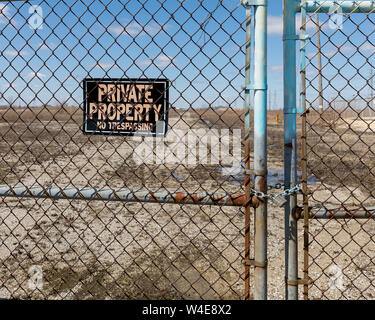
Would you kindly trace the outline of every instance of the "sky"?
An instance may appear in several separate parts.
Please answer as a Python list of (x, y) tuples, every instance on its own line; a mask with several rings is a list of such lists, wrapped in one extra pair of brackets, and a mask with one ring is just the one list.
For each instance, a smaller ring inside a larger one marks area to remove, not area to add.
[[(0, 78), (1, 105), (30, 106), (45, 104), (58, 105), (66, 102), (68, 105), (81, 106), (83, 98), (82, 83), (83, 78), (166, 78), (171, 81), (170, 102), (174, 107), (189, 108), (224, 106), (239, 108), (243, 107), (243, 93), (241, 87), (244, 83), (245, 8), (239, 5), (239, 1), (227, 0), (160, 0), (75, 0), (52, 1), (31, 0), (26, 3), (22, 1), (0, 4), (1, 13), (0, 18), (0, 70), (2, 74)], [(330, 29), (326, 14), (320, 16), (321, 21), (326, 21), (322, 28), (322, 42), (325, 96), (327, 100), (358, 95), (358, 89), (368, 93), (369, 66), (374, 50), (372, 31), (374, 27), (371, 18), (360, 15), (346, 19), (341, 30)], [(282, 6), (282, 0), (270, 0), (268, 16), (268, 62), (269, 108), (282, 108), (283, 89)], [(309, 22), (306, 31), (313, 36), (307, 47), (307, 56), (310, 62), (307, 69), (309, 98), (312, 103), (316, 103), (317, 90), (316, 47), (315, 25)]]

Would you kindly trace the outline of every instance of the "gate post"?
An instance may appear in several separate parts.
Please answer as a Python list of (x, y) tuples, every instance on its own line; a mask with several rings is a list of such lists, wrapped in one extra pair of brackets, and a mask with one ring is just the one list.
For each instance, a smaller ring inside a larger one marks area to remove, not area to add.
[[(284, 0), (283, 5), (283, 28), (284, 80), (284, 105), (283, 109), (284, 113), (284, 168), (285, 190), (295, 186), (297, 181), (296, 162), (296, 89), (296, 42), (297, 38), (296, 33), (296, 6), (299, 1), (291, 0)], [(286, 300), (296, 300), (298, 297), (298, 289), (296, 282), (298, 278), (297, 259), (297, 221), (292, 213), (296, 205), (296, 194), (288, 196), (289, 200), (285, 206), (285, 262)]]
[[(254, 159), (255, 187), (255, 191), (267, 193), (267, 1), (263, 1), (263, 4), (255, 6), (254, 49)], [(254, 300), (267, 300), (267, 199), (264, 199), (255, 210), (255, 241), (254, 246), (256, 266), (255, 267), (255, 281)]]
[[(249, 91), (254, 90), (254, 155), (255, 191), (265, 194), (267, 193), (267, 6), (268, 0), (242, 0), (241, 3), (246, 6), (246, 43), (245, 90), (245, 123), (246, 137), (248, 137), (250, 125), (250, 98)], [(251, 264), (255, 267), (254, 278), (254, 300), (267, 300), (267, 199), (263, 197), (255, 211), (254, 249), (255, 257)], [(251, 28), (250, 24), (251, 20), (251, 7), (254, 7), (254, 83), (250, 86), (250, 61), (251, 49), (250, 42)], [(249, 206), (247, 206), (245, 223), (246, 227), (246, 237), (245, 258), (249, 257)], [(250, 167), (250, 145), (249, 140), (245, 137), (246, 149), (246, 153), (245, 158), (247, 171)], [(248, 283), (249, 270), (247, 266), (245, 270), (245, 299), (249, 299)], [(250, 175), (247, 173), (245, 182), (247, 197), (250, 195)]]
[[(250, 171), (251, 167), (250, 160), (251, 144), (250, 140), (251, 132), (251, 116), (250, 112), (251, 102), (250, 88), (246, 86), (250, 86), (251, 80), (251, 20), (252, 10), (251, 6), (246, 6), (246, 44), (245, 67), (245, 93), (244, 116), (244, 123), (245, 135), (244, 139), (245, 147), (245, 169)], [(247, 200), (247, 203), (245, 207), (245, 259), (250, 259), (250, 222), (251, 208), (250, 204), (251, 196), (250, 175), (245, 175), (245, 192)], [(245, 263), (245, 300), (250, 300), (250, 266)]]

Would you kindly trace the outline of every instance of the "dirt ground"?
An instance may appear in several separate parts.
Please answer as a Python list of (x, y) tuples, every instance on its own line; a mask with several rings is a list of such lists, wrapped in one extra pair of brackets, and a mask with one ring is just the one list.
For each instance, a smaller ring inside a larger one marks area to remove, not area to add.
[[(9, 198), (0, 198), (0, 297), (27, 299), (43, 298), (50, 299), (242, 299), (244, 292), (244, 267), (242, 263), (244, 247), (244, 212), (242, 208), (228, 207), (95, 201)], [(0, 108), (1, 184), (35, 186), (85, 187), (141, 190), (198, 191), (238, 193), (243, 191), (242, 180), (222, 175), (222, 165), (136, 164), (132, 155), (139, 142), (131, 137), (86, 136), (81, 131), (82, 114), (78, 109), (45, 107), (31, 110)], [(373, 143), (373, 127), (364, 125), (361, 121), (322, 121), (315, 115), (311, 115), (309, 131), (309, 175), (315, 178), (309, 187), (313, 192), (309, 205), (314, 206), (375, 206), (373, 194), (375, 147)], [(375, 294), (373, 261), (375, 257), (373, 242), (375, 227), (374, 220), (343, 220), (339, 221), (315, 220), (310, 222), (310, 276), (314, 281), (309, 293), (312, 299), (340, 298), (373, 298)], [(270, 205), (268, 212), (268, 282), (270, 299), (284, 299), (284, 209)], [(169, 125), (173, 128), (183, 130), (191, 128), (210, 129), (243, 128), (243, 111), (220, 108), (213, 110), (171, 110)], [(282, 181), (283, 155), (283, 120), (281, 111), (269, 112), (268, 151), (268, 169), (273, 172), (273, 181)], [(302, 278), (302, 222), (299, 222), (300, 275)], [(341, 272), (342, 283), (332, 287), (332, 279)]]

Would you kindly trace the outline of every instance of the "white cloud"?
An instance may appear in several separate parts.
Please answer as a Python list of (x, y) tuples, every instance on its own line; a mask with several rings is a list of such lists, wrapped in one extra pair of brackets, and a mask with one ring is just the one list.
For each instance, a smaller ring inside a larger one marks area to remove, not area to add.
[(141, 66), (147, 66), (152, 64), (158, 67), (166, 67), (170, 65), (170, 64), (174, 62), (174, 59), (168, 56), (164, 55), (159, 55), (161, 56), (158, 56), (149, 60), (141, 60), (140, 62), (136, 63)]
[(19, 86), (18, 84), (14, 83), (4, 83), (6, 84), (1, 84), (1, 87), (4, 88), (18, 88)]
[(268, 16), (267, 29), (268, 27), (268, 34), (275, 35), (282, 35), (283, 31), (283, 17), (281, 16)]
[(156, 65), (161, 67), (165, 67), (169, 65), (173, 62), (173, 58), (170, 57), (165, 55), (160, 55), (162, 56), (158, 56), (154, 61), (154, 62)]
[(15, 57), (16, 56), (20, 56), (27, 55), (28, 53), (28, 51), (23, 50), (19, 51), (15, 50), (8, 50), (4, 51), (5, 56), (6, 55)]
[[(329, 46), (323, 46), (321, 49), (322, 55), (325, 57), (331, 57), (335, 55), (345, 54), (352, 54), (357, 50), (360, 52), (368, 51), (372, 51), (375, 52), (375, 45), (367, 42), (357, 47), (350, 44), (345, 44), (341, 46), (335, 47), (331, 45)], [(316, 50), (308, 52), (308, 58), (312, 58), (317, 56), (317, 54)]]
[(0, 10), (1, 14), (8, 14), (9, 12), (9, 8), (6, 4), (2, 3), (0, 3)]
[(133, 22), (129, 24), (123, 27), (124, 26), (112, 26), (108, 29), (117, 35), (119, 35), (123, 34), (132, 36), (143, 35), (147, 34), (151, 36), (155, 35), (161, 30), (161, 26), (155, 22), (153, 23), (148, 24), (144, 26), (136, 22)]
[(39, 46), (38, 50), (51, 50), (55, 48), (56, 47), (54, 43), (52, 42), (48, 44), (44, 43), (39, 43), (38, 46)]
[(0, 13), (1, 15), (5, 15), (9, 14), (9, 8), (6, 4), (2, 3), (0, 3)]
[[(268, 34), (273, 35), (282, 35), (283, 33), (283, 17), (281, 16), (268, 16), (268, 21), (267, 26), (268, 30)], [(316, 27), (316, 23), (312, 20), (308, 20), (306, 26), (306, 32), (315, 33)], [(298, 15), (296, 18), (296, 33), (299, 33), (299, 31), (301, 27), (301, 19)], [(329, 27), (328, 24), (324, 24), (322, 29), (326, 29)]]
[[(321, 48), (321, 52), (324, 57), (331, 57), (337, 54), (342, 54), (352, 52), (354, 52), (355, 48), (353, 46), (346, 44), (342, 46), (337, 48), (332, 46), (328, 47), (324, 46)], [(313, 51), (308, 53), (308, 57), (310, 58), (317, 57), (317, 52), (315, 51)]]
[(104, 69), (119, 68), (116, 64), (117, 63), (103, 62), (99, 62), (95, 63), (90, 66), (99, 68)]
[(372, 44), (368, 42), (367, 42), (363, 44), (359, 47), (359, 51), (375, 51), (375, 45)]
[(9, 16), (9, 8), (6, 4), (2, 3), (0, 3), (0, 23), (4, 24), (5, 23), (8, 21), (9, 21), (8, 14)]
[(42, 79), (46, 77), (46, 75), (42, 73), (38, 72), (31, 72), (29, 73), (25, 76), (25, 77), (29, 79), (32, 79), (37, 78)]

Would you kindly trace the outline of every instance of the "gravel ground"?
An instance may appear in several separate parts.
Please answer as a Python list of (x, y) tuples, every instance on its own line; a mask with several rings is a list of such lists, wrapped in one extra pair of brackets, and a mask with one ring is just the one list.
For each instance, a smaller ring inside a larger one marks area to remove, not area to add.
[[(242, 263), (244, 242), (244, 209), (228, 207), (135, 203), (121, 203), (100, 201), (0, 198), (0, 215), (0, 297), (28, 299), (42, 298), (53, 299), (110, 299), (242, 299), (244, 292), (244, 268)], [(21, 123), (0, 123), (0, 129), (4, 138), (1, 144), (2, 159), (0, 172), (3, 184), (52, 185), (80, 187), (146, 189), (156, 191), (161, 189), (237, 193), (242, 191), (242, 186), (222, 175), (220, 165), (191, 166), (171, 165), (136, 165), (133, 158), (133, 150), (140, 143), (130, 138), (83, 136), (76, 122), (33, 121), (28, 127)], [(374, 252), (372, 238), (375, 228), (374, 221), (310, 221), (310, 277), (315, 281), (310, 290), (310, 299), (347, 298), (372, 298), (374, 294)], [(268, 282), (270, 299), (284, 299), (284, 209), (270, 205), (268, 212)], [(335, 206), (344, 201), (353, 205), (360, 203), (371, 205), (371, 200), (364, 190), (353, 187), (340, 187), (334, 184), (322, 183), (319, 179), (310, 187), (314, 192), (313, 206), (326, 198), (325, 204)], [(282, 124), (269, 123), (269, 167), (277, 181), (282, 168)], [(197, 117), (187, 114), (183, 118), (171, 117), (170, 124), (177, 129), (219, 127), (212, 118), (199, 122)], [(299, 222), (299, 269), (302, 277), (302, 222)], [(332, 279), (343, 279), (332, 286)]]

